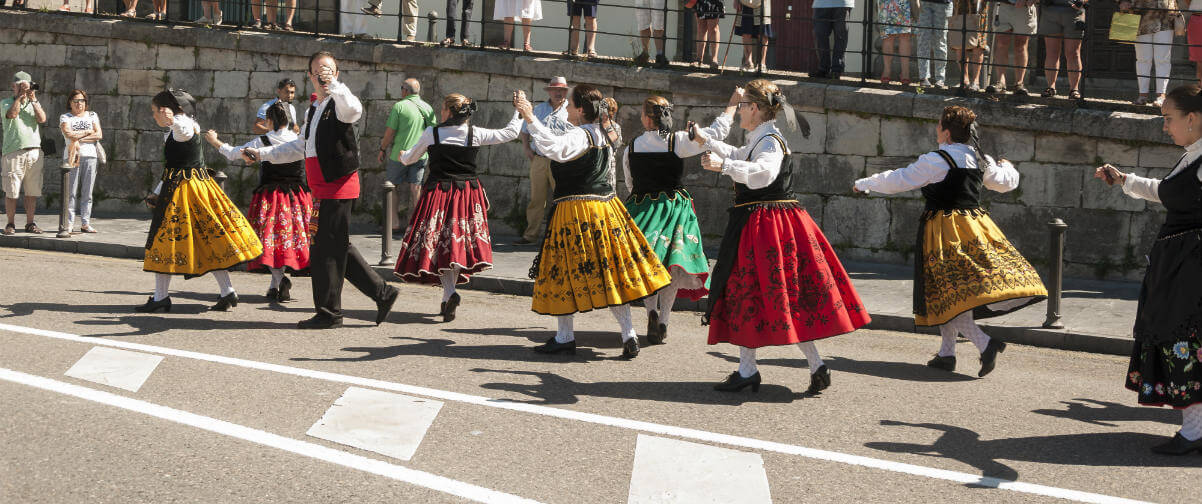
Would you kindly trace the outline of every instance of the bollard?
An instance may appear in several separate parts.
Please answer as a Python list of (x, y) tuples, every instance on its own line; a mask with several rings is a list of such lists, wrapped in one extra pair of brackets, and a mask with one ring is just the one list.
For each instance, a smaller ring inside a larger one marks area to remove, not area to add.
[(383, 266), (392, 264), (390, 251), (392, 239), (393, 222), (395, 218), (396, 208), (393, 196), (395, 189), (395, 185), (391, 182), (386, 180), (382, 185), (382, 196), (384, 200), (384, 205), (383, 228), (381, 242), (381, 258), (378, 265)]
[(1062, 294), (1063, 264), (1065, 233), (1068, 227), (1066, 223), (1060, 218), (1054, 218), (1047, 224), (1049, 229), (1050, 243), (1049, 255), (1051, 259), (1050, 268), (1049, 294), (1047, 304), (1047, 317), (1042, 327), (1057, 329), (1063, 328), (1060, 311)]
[(438, 19), (438, 15), (437, 12), (432, 10), (428, 13), (427, 17), (428, 21), (427, 36), (427, 42), (438, 42), (435, 38), (436, 27)]
[(61, 200), (59, 222), (59, 229), (56, 238), (69, 238), (71, 229), (68, 220), (68, 216), (70, 205), (70, 194), (71, 190), (70, 186), (69, 177), (72, 167), (64, 163), (61, 167)]
[(223, 192), (225, 192), (225, 183), (228, 177), (222, 170), (218, 170), (213, 176), (214, 179)]

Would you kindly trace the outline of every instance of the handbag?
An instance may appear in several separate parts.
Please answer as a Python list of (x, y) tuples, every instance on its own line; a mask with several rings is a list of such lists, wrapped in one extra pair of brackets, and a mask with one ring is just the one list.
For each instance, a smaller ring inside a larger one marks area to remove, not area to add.
[(102, 143), (98, 141), (99, 142), (95, 142), (97, 156), (97, 164), (107, 164), (107, 155)]
[(1109, 39), (1119, 43), (1133, 43), (1137, 39), (1139, 27), (1142, 16), (1135, 14), (1116, 12), (1112, 15), (1111, 24), (1109, 34)]
[(48, 156), (52, 156), (58, 153), (57, 149), (57, 145), (55, 141), (51, 138), (43, 137), (41, 141), (40, 147), (43, 152), (43, 155)]

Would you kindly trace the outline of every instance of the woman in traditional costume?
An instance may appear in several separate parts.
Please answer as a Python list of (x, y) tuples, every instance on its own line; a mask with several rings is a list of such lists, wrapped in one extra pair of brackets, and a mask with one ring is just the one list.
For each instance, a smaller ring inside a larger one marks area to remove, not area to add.
[(482, 146), (506, 143), (517, 138), (520, 132), (521, 120), (516, 113), (504, 129), (475, 128), (469, 120), (477, 108), (475, 101), (455, 92), (444, 97), (440, 124), (426, 129), (412, 148), (399, 153), (399, 162), (408, 165), (417, 162), (424, 153), (429, 153), (429, 174), (402, 241), (394, 274), (403, 281), (443, 286), (443, 294), (440, 313), (446, 323), (454, 320), (461, 298), (455, 291), (457, 283), (468, 283), (470, 275), (492, 268), (491, 240), (487, 218), (489, 200), (478, 178), (477, 153)]
[[(677, 297), (699, 300), (708, 292), (706, 285), (709, 267), (701, 242), (701, 234), (691, 195), (683, 186), (684, 158), (702, 154), (706, 149), (689, 140), (689, 134), (684, 131), (673, 132), (672, 106), (663, 96), (651, 96), (643, 102), (641, 119), (645, 132), (634, 140), (624, 152), (624, 180), (630, 195), (626, 202), (626, 208), (656, 255), (669, 271), (671, 278), (670, 286), (644, 299), (648, 317), (647, 339), (650, 344), (661, 344), (666, 338), (671, 309)], [(731, 103), (704, 133), (709, 138), (725, 138), (729, 132), (739, 97), (732, 94)]]
[[(305, 181), (304, 160), (277, 165), (266, 161), (260, 161), (260, 184), (255, 188), (248, 213), (254, 230), (263, 245), (264, 254), (248, 264), (248, 271), (268, 269), (272, 275), (266, 297), (273, 302), (291, 301), (290, 290), (292, 283), (286, 275), (286, 269), (295, 272), (309, 269), (309, 256), (310, 238), (308, 226), (312, 211), (312, 199)], [(286, 143), (296, 139), (297, 135), (289, 126), (289, 119), (283, 103), (277, 101), (267, 108), (266, 117), (270, 131), (237, 148), (220, 141), (216, 132), (210, 129), (204, 133), (205, 140), (231, 161), (242, 160), (242, 149), (257, 148)]]
[(194, 99), (183, 90), (167, 90), (152, 97), (151, 109), (157, 124), (171, 130), (165, 135), (164, 154), (164, 171), (159, 184), (147, 201), (153, 208), (153, 217), (146, 245), (144, 270), (155, 274), (155, 292), (146, 303), (134, 308), (140, 312), (170, 311), (171, 303), (168, 291), (172, 275), (184, 275), (186, 279), (212, 272), (220, 288), (220, 299), (212, 310), (223, 311), (237, 305), (238, 300), (227, 270), (235, 266), (258, 258), (262, 253), (262, 246), (251, 225), (210, 176), (204, 162), (199, 126), (191, 116)]
[[(713, 388), (720, 391), (737, 391), (749, 386), (756, 392), (762, 380), (756, 366), (756, 349), (764, 346), (797, 344), (805, 354), (811, 377), (807, 393), (816, 394), (830, 386), (830, 375), (813, 341), (850, 332), (868, 323), (870, 319), (839, 260), (821, 231), (792, 193), (793, 172), (787, 144), (775, 122), (781, 114), (792, 128), (798, 121), (780, 89), (768, 80), (759, 79), (749, 82), (745, 91), (737, 88), (740, 126), (746, 130), (747, 145), (736, 148), (695, 129), (695, 141), (711, 151), (702, 157), (703, 168), (726, 175), (735, 182), (735, 198), (711, 281), (709, 308), (703, 322), (709, 324), (709, 345), (724, 342), (740, 346), (740, 367)], [(809, 136), (809, 126), (803, 121), (800, 126), (803, 136)]]
[(998, 162), (967, 142), (975, 143), (975, 113), (965, 107), (951, 106), (944, 109), (935, 131), (940, 149), (922, 156), (905, 168), (887, 171), (855, 181), (854, 188), (856, 192), (892, 194), (920, 188), (927, 204), (919, 226), (915, 251), (914, 309), (916, 326), (938, 326), (942, 339), (941, 349), (927, 365), (952, 372), (956, 366), (955, 346), (957, 333), (974, 343), (980, 353), (979, 378), (988, 374), (995, 368), (997, 356), (1005, 349), (1005, 343), (984, 333), (974, 320), (1006, 314), (1045, 299), (1047, 292), (1034, 268), (1013, 246), (980, 205), (982, 187), (999, 192), (1008, 192), (1018, 187), (1019, 175), (1011, 163), (1003, 159)]
[(551, 172), (555, 183), (554, 198), (543, 243), (531, 269), (534, 280), (532, 311), (557, 317), (558, 327), (556, 335), (534, 350), (541, 353), (575, 353), (573, 314), (599, 308), (609, 308), (619, 323), (623, 342), (622, 358), (634, 358), (640, 351), (628, 303), (647, 297), (670, 284), (669, 275), (615, 193), (606, 176), (614, 138), (607, 107), (602, 104), (603, 96), (596, 88), (582, 83), (573, 89), (567, 119), (579, 128), (557, 135), (542, 125), (532, 113), (530, 104), (519, 91), (514, 105), (525, 121), (537, 150), (551, 160)]
[(1177, 145), (1185, 148), (1184, 155), (1165, 179), (1146, 178), (1130, 173), (1124, 174), (1111, 165), (1100, 166), (1094, 175), (1112, 185), (1120, 184), (1124, 193), (1132, 197), (1160, 203), (1168, 210), (1151, 250), (1138, 304), (1133, 333), (1135, 339), (1125, 384), (1127, 388), (1138, 393), (1138, 403), (1147, 406), (1170, 406), (1183, 412), (1182, 427), (1168, 442), (1151, 447), (1152, 451), (1159, 454), (1180, 455), (1202, 450), (1202, 341), (1198, 334), (1202, 329), (1202, 89), (1196, 84), (1173, 89), (1160, 107), (1164, 120), (1163, 129)]

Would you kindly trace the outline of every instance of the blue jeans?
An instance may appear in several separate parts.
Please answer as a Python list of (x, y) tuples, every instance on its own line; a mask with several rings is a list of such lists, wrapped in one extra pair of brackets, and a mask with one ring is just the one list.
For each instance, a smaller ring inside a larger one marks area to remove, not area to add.
[(82, 201), (79, 205), (79, 213), (83, 226), (89, 226), (92, 206), (92, 194), (94, 186), (98, 160), (96, 157), (80, 157), (79, 166), (69, 171), (69, 183), (71, 188), (69, 202), (68, 229), (72, 228), (76, 216), (77, 196)]
[(950, 2), (946, 3), (939, 3), (927, 1), (922, 3), (917, 30), (918, 34), (917, 49), (919, 78), (924, 80), (932, 78), (930, 57), (933, 50), (934, 82), (944, 81), (948, 55), (947, 35), (948, 19), (953, 13), (953, 6)]
[[(842, 73), (845, 69), (845, 61), (844, 56), (848, 42), (848, 32), (846, 20), (851, 10), (850, 8), (818, 8), (813, 10), (813, 19), (812, 23), (816, 40), (816, 46), (819, 56), (819, 72), (824, 74), (835, 73)], [(832, 33), (834, 36), (833, 49), (831, 39)]]

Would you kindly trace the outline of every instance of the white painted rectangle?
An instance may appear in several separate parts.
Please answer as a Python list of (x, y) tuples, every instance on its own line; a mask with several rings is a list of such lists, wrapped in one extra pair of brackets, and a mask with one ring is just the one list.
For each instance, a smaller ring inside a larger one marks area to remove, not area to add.
[(163, 356), (128, 351), (107, 347), (98, 346), (91, 349), (64, 374), (68, 376), (130, 391), (137, 392), (163, 359)]
[(770, 504), (772, 500), (762, 458), (759, 454), (640, 434), (637, 439), (634, 464), (628, 499), (629, 504), (662, 504), (669, 503), (696, 504), (713, 503)]
[(409, 461), (444, 403), (438, 401), (355, 387), (350, 387), (326, 412), (323, 417), (308, 430), (307, 435)]

